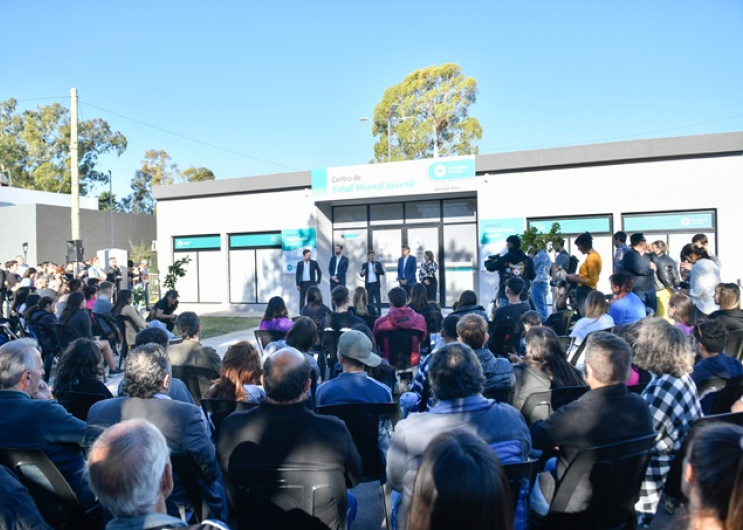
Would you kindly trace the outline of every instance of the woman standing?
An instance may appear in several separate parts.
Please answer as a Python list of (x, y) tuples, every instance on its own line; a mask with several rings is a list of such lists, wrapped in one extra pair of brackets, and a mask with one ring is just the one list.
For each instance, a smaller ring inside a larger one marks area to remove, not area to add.
[(695, 305), (695, 320), (705, 317), (719, 308), (714, 300), (716, 287), (721, 281), (719, 268), (703, 247), (696, 247), (691, 244), (687, 244), (683, 248), (680, 255), (681, 261), (693, 264), (689, 277), (689, 295)]
[(667, 309), (671, 295), (675, 292), (679, 285), (680, 281), (680, 277), (677, 264), (671, 257), (667, 255), (668, 247), (665, 241), (659, 240), (652, 243), (652, 249), (656, 257), (655, 262), (657, 266), (656, 277), (661, 286), (656, 290), (657, 302), (657, 307), (656, 316), (663, 318), (672, 323), (671, 319), (667, 314)]
[(598, 281), (602, 268), (602, 261), (599, 255), (592, 247), (593, 238), (589, 232), (585, 232), (576, 238), (575, 242), (578, 249), (582, 254), (586, 255), (586, 259), (580, 267), (578, 274), (572, 274), (567, 276), (568, 280), (578, 285), (577, 290), (577, 308), (578, 312), (581, 316), (585, 316), (585, 302), (588, 295), (591, 291), (596, 289)]
[(426, 288), (428, 301), (436, 301), (436, 297), (438, 289), (438, 284), (436, 276), (436, 273), (438, 266), (434, 260), (434, 255), (432, 251), (428, 250), (424, 252), (424, 260), (420, 267), (419, 274), (419, 280)]
[(126, 289), (120, 291), (115, 305), (112, 310), (112, 315), (116, 320), (120, 316), (124, 316), (125, 328), (125, 341), (128, 347), (134, 347), (137, 333), (147, 327), (147, 325), (138, 312), (133, 306), (133, 295), (131, 290)]

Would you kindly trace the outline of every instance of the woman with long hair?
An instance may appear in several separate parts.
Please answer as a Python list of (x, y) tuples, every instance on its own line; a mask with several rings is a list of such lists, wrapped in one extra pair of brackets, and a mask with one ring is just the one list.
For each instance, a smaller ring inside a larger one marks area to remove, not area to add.
[(612, 299), (608, 313), (612, 318), (616, 326), (620, 327), (626, 325), (631, 324), (643, 318), (647, 315), (646, 307), (644, 303), (637, 295), (632, 292), (633, 286), (633, 279), (630, 273), (624, 271), (620, 271), (610, 276), (611, 290), (615, 298)]
[[(575, 351), (582, 343), (588, 334), (595, 331), (603, 331), (610, 330), (614, 327), (615, 323), (612, 317), (608, 314), (609, 310), (609, 305), (606, 300), (606, 296), (600, 291), (594, 290), (589, 293), (586, 299), (585, 310), (585, 315), (576, 322), (570, 334), (573, 339), (571, 352)], [(582, 364), (580, 358), (576, 364)]]
[(112, 315), (116, 320), (120, 316), (124, 316), (125, 328), (124, 338), (128, 347), (134, 347), (137, 333), (147, 327), (147, 324), (141, 316), (132, 305), (133, 301), (133, 294), (131, 290), (125, 289), (120, 290), (115, 304), (112, 310)]
[(670, 322), (671, 321), (667, 314), (667, 309), (670, 298), (679, 286), (680, 280), (677, 263), (667, 254), (668, 250), (668, 246), (666, 242), (662, 240), (657, 240), (652, 243), (652, 250), (655, 255), (655, 260), (657, 267), (656, 275), (657, 279), (656, 286), (657, 307), (656, 316), (663, 318)]
[(434, 260), (434, 255), (432, 251), (428, 250), (424, 252), (424, 259), (419, 270), (419, 280), (425, 288), (427, 293), (427, 299), (431, 301), (436, 301), (436, 297), (438, 290), (438, 282), (436, 277), (436, 273), (438, 266)]
[(217, 399), (258, 403), (265, 401), (267, 396), (261, 385), (262, 367), (260, 356), (254, 346), (247, 341), (241, 341), (229, 347), (222, 360), (221, 367), (221, 376), (208, 392), (207, 397), (211, 399)]
[(674, 326), (681, 330), (685, 337), (690, 337), (693, 331), (694, 313), (695, 310), (694, 305), (690, 297), (683, 293), (676, 293), (669, 299), (667, 314), (672, 319)]
[(322, 293), (318, 287), (314, 286), (308, 289), (307, 294), (307, 302), (303, 308), (302, 307), (301, 315), (315, 319), (320, 320), (325, 317), (326, 314), (332, 312), (330, 308), (324, 304), (323, 300)]
[(695, 430), (684, 465), (682, 487), (689, 500), (688, 512), (690, 529), (740, 530), (743, 526), (743, 428), (737, 425), (725, 423), (714, 423)]
[(57, 399), (63, 399), (66, 392), (78, 392), (100, 394), (107, 398), (113, 398), (111, 391), (98, 379), (105, 373), (101, 364), (102, 354), (96, 342), (85, 338), (81, 338), (72, 342), (60, 357), (54, 387), (54, 394)]
[(534, 393), (547, 391), (557, 388), (586, 385), (579, 371), (569, 363), (556, 334), (551, 328), (543, 326), (530, 328), (525, 336), (526, 342), (526, 352), (523, 363), (514, 366), (515, 381), (514, 394), (512, 405), (520, 411), (529, 396)]
[(720, 269), (704, 248), (695, 246), (687, 243), (682, 249), (680, 255), (681, 261), (693, 265), (689, 274), (689, 295), (695, 307), (695, 320), (705, 317), (719, 308), (714, 299), (716, 286), (721, 282)]
[(462, 430), (438, 435), (430, 443), (422, 456), (414, 484), (407, 519), (407, 530), (448, 530), (467, 529), (490, 530), (512, 530), (514, 514), (507, 476), (502, 464), (494, 452), (483, 440), (471, 433)]
[(148, 321), (152, 319), (158, 320), (163, 323), (168, 331), (172, 333), (175, 327), (175, 323), (178, 316), (176, 312), (179, 304), (179, 293), (175, 290), (168, 290), (162, 298), (156, 303), (151, 312), (152, 317), (148, 317)]
[(78, 337), (93, 340), (99, 347), (109, 368), (109, 375), (121, 374), (122, 370), (117, 370), (114, 361), (113, 351), (108, 341), (93, 337), (92, 332), (92, 323), (90, 315), (85, 310), (85, 297), (82, 292), (77, 291), (70, 294), (65, 308), (60, 317), (60, 323), (69, 326)]
[(88, 284), (83, 287), (83, 292), (85, 299), (86, 309), (92, 311), (98, 296), (98, 290), (99, 290), (97, 285)]
[(636, 331), (632, 346), (635, 364), (640, 368), (651, 372), (654, 376), (641, 394), (648, 404), (652, 415), (654, 428), (658, 435), (650, 453), (649, 463), (640, 491), (640, 497), (635, 507), (640, 523), (649, 524), (657, 509), (663, 487), (671, 464), (695, 421), (703, 414), (694, 383), (690, 375), (693, 369), (694, 357), (690, 344), (679, 329), (660, 318), (647, 318), (635, 323)]
[(379, 316), (375, 307), (368, 304), (368, 295), (366, 289), (362, 286), (358, 286), (354, 291), (352, 305), (347, 309), (356, 316), (361, 317), (371, 316), (375, 318)]
[(602, 261), (600, 256), (593, 248), (593, 237), (589, 232), (585, 232), (577, 237), (575, 241), (576, 246), (581, 253), (586, 255), (586, 260), (581, 265), (577, 274), (570, 274), (566, 278), (577, 285), (576, 295), (577, 299), (577, 309), (580, 316), (584, 316), (585, 312), (585, 302), (590, 291), (596, 290), (599, 278), (602, 268)]
[(715, 293), (715, 302), (719, 305), (720, 309), (710, 314), (709, 318), (718, 320), (725, 326), (729, 333), (735, 332), (743, 330), (743, 310), (741, 310), (741, 298), (740, 289), (736, 283), (720, 283), (716, 286)]
[(26, 308), (25, 315), (26, 322), (35, 333), (37, 339), (41, 347), (44, 364), (44, 380), (48, 382), (50, 376), (56, 350), (57, 350), (56, 340), (53, 335), (54, 331), (53, 326), (58, 322), (53, 313), (53, 298), (44, 296), (38, 299), (34, 304)]
[(289, 314), (282, 296), (275, 296), (270, 299), (268, 303), (259, 327), (260, 330), (269, 330), (288, 331), (292, 326), (292, 321), (288, 317)]

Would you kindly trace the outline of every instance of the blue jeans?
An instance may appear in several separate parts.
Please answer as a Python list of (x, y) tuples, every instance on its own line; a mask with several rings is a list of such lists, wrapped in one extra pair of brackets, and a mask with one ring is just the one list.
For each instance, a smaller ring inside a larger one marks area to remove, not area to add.
[(653, 312), (647, 311), (649, 316), (654, 316), (657, 311), (657, 295), (655, 289), (651, 290), (635, 291), (634, 294), (640, 298), (644, 304), (647, 310), (651, 310)]
[(547, 304), (547, 297), (549, 289), (549, 284), (546, 282), (533, 282), (530, 291), (531, 295), (531, 299), (534, 305), (536, 311), (539, 315), (542, 321), (545, 322), (549, 315)]

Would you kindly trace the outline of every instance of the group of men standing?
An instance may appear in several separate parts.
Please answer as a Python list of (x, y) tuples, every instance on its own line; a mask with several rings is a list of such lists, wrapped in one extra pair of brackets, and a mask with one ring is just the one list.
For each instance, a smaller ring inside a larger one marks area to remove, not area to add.
[[(300, 294), (300, 313), (305, 304), (308, 290), (320, 284), (322, 277), (322, 273), (317, 261), (312, 259), (310, 249), (304, 249), (303, 254), (303, 259), (297, 263), (295, 277), (296, 287)], [(364, 286), (367, 292), (369, 304), (375, 306), (381, 315), (381, 276), (385, 276), (385, 266), (380, 262), (375, 260), (376, 256), (374, 251), (368, 251), (367, 260), (361, 267), (359, 273), (364, 280)], [(411, 255), (409, 246), (403, 245), (401, 249), (401, 256), (398, 260), (397, 277), (400, 287), (404, 289), (409, 297), (412, 288), (416, 282), (416, 273), (418, 269), (416, 257)], [(337, 286), (346, 286), (346, 279), (349, 267), (349, 259), (343, 255), (344, 247), (340, 244), (335, 244), (335, 254), (331, 257), (327, 270), (330, 277), (330, 287), (331, 293)]]

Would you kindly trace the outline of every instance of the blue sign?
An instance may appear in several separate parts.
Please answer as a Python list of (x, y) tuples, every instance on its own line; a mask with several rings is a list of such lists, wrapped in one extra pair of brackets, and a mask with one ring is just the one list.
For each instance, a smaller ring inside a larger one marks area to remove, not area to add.
[(515, 234), (521, 236), (524, 231), (524, 218), (511, 218), (507, 219), (487, 220), (480, 220), (479, 226), (480, 234), (480, 245), (504, 244), (508, 236)]
[(303, 259), (303, 253), (305, 249), (310, 249), (312, 259), (316, 259), (316, 243), (317, 237), (315, 228), (304, 228), (300, 229), (290, 229), (282, 230), (281, 234), (284, 266), (283, 265), (284, 274), (293, 274), (297, 262)]
[(459, 179), (475, 178), (476, 174), (474, 157), (469, 159), (453, 160), (446, 160), (442, 159), (430, 165), (428, 169), (428, 174), (429, 178), (435, 181), (441, 181)]
[(678, 230), (698, 231), (701, 230), (714, 230), (714, 216), (712, 212), (685, 212), (687, 213), (665, 214), (627, 215), (623, 216), (623, 227), (626, 232), (653, 231)]
[(611, 227), (610, 218), (607, 216), (602, 217), (593, 217), (565, 219), (553, 219), (529, 221), (529, 228), (535, 227), (541, 233), (549, 233), (552, 227), (553, 223), (559, 223), (561, 234), (580, 234), (585, 232), (598, 233), (611, 233)]
[(177, 253), (179, 251), (202, 250), (219, 250), (221, 247), (221, 236), (217, 235), (212, 235), (209, 236), (178, 237), (174, 238), (174, 249)]
[(269, 234), (243, 234), (230, 236), (230, 248), (282, 248), (282, 238), (281, 233), (271, 233)]

